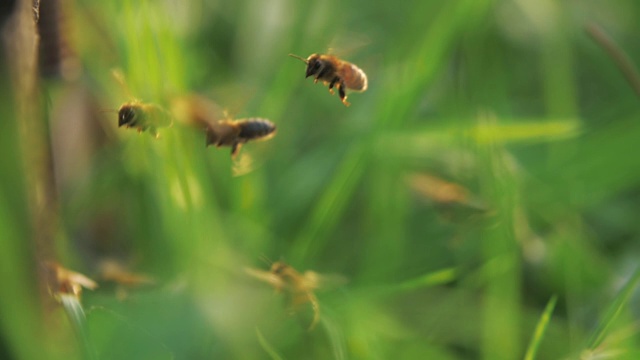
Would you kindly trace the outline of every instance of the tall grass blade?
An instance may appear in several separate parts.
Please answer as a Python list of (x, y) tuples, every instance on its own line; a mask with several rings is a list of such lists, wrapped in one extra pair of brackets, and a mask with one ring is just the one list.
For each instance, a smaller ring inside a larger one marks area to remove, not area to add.
[(261, 332), (257, 326), (256, 329), (256, 334), (259, 342), (261, 346), (270, 357), (273, 360), (283, 360), (283, 357), (280, 356), (273, 347), (266, 339)]
[(623, 309), (628, 303), (640, 280), (640, 267), (633, 274), (629, 280), (619, 292), (609, 307), (589, 339), (587, 344), (587, 348), (592, 350), (598, 347), (608, 335), (613, 324), (618, 318)]
[(557, 295), (553, 295), (547, 304), (537, 324), (532, 338), (524, 358), (526, 360), (534, 360), (538, 349), (548, 325), (557, 302)]

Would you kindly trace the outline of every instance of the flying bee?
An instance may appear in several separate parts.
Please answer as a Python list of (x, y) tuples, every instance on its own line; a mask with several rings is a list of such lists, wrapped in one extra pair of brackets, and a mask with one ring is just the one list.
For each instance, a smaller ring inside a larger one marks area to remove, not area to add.
[(486, 204), (469, 190), (461, 185), (441, 178), (435, 175), (427, 173), (413, 173), (406, 176), (405, 180), (410, 188), (418, 195), (434, 204), (435, 207), (443, 218), (450, 221), (458, 221), (471, 218), (490, 211)]
[[(173, 119), (170, 113), (160, 106), (152, 103), (145, 103), (139, 100), (135, 99), (134, 100), (123, 104), (118, 110), (118, 127), (135, 128), (140, 132), (147, 131), (155, 137), (159, 137), (157, 129), (161, 127), (167, 127), (173, 124)], [(133, 99), (133, 97), (125, 79), (124, 75), (120, 69), (113, 69), (111, 73), (126, 95)]]
[(125, 265), (113, 259), (105, 259), (99, 263), (98, 268), (102, 280), (115, 283), (116, 297), (120, 300), (124, 300), (128, 295), (128, 290), (134, 288), (155, 284), (155, 280), (151, 277), (144, 274), (135, 273), (128, 270)]
[(201, 129), (205, 132), (206, 146), (215, 145), (216, 147), (227, 146), (231, 146), (231, 156), (235, 158), (243, 144), (249, 141), (258, 140), (267, 140), (274, 136), (276, 132), (276, 126), (271, 121), (262, 118), (230, 119), (227, 113), (219, 106), (215, 103), (201, 96), (195, 95), (174, 98), (171, 109), (174, 116), (178, 123)]
[(97, 283), (84, 275), (80, 273), (72, 271), (63, 267), (59, 264), (48, 260), (44, 265), (48, 279), (49, 290), (53, 296), (57, 299), (64, 295), (69, 295), (79, 300), (82, 292), (83, 287), (92, 290), (96, 289), (99, 285)]
[(312, 330), (318, 322), (320, 317), (320, 309), (318, 301), (314, 293), (318, 286), (318, 276), (315, 272), (307, 271), (302, 274), (289, 265), (281, 261), (273, 263), (269, 271), (258, 270), (247, 268), (246, 271), (249, 275), (266, 282), (273, 286), (277, 292), (281, 292), (286, 293), (291, 312), (294, 313), (298, 312), (303, 305), (310, 304), (313, 311), (313, 318), (308, 329)]
[(235, 158), (242, 145), (249, 141), (261, 139), (265, 140), (274, 136), (276, 132), (276, 125), (266, 119), (260, 118), (246, 118), (248, 119), (228, 120), (221, 120), (210, 124), (206, 129), (206, 146), (215, 145), (216, 147), (227, 146), (231, 146), (231, 156)]
[(136, 100), (123, 104), (118, 111), (118, 127), (135, 128), (140, 132), (148, 130), (153, 136), (158, 137), (157, 129), (160, 127), (166, 127), (172, 125), (172, 120), (170, 114), (161, 107), (155, 104), (145, 103), (138, 100)]
[(351, 105), (347, 100), (346, 89), (361, 92), (366, 91), (368, 84), (367, 77), (363, 70), (351, 63), (340, 59), (336, 56), (323, 54), (311, 54), (307, 59), (293, 54), (289, 54), (289, 56), (299, 59), (307, 64), (306, 73), (306, 77), (314, 76), (314, 83), (320, 80), (329, 87), (329, 92), (334, 95), (333, 86), (337, 87), (341, 101), (346, 106)]
[(332, 285), (342, 284), (347, 281), (341, 276), (337, 275), (330, 276), (322, 275), (312, 271), (299, 272), (291, 266), (282, 261), (277, 261), (272, 264), (269, 271), (247, 268), (245, 270), (247, 274), (265, 282), (274, 287), (277, 292), (284, 293), (287, 297), (291, 312), (296, 313), (306, 304), (310, 304), (313, 313), (313, 317), (308, 329), (310, 332), (316, 326), (320, 319), (320, 306), (314, 291), (319, 289), (328, 287)]

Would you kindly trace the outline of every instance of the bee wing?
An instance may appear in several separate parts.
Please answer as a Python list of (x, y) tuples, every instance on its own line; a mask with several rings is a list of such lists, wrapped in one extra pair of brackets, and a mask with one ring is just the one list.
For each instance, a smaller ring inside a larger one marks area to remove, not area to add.
[(282, 278), (268, 271), (250, 268), (245, 268), (245, 273), (257, 279), (267, 283), (274, 287), (279, 291), (283, 289), (286, 284)]
[(160, 127), (166, 127), (171, 125), (173, 121), (171, 115), (165, 109), (158, 105), (154, 104), (145, 104), (143, 110), (147, 113), (147, 117), (150, 121), (150, 124)]
[(339, 287), (344, 285), (348, 282), (347, 278), (341, 275), (337, 274), (319, 274), (313, 271), (305, 271), (302, 276), (305, 282), (305, 286), (310, 289), (327, 290)]
[(245, 151), (237, 157), (233, 163), (232, 168), (232, 173), (234, 177), (242, 176), (247, 174), (251, 172), (255, 169), (254, 160), (252, 156)]
[(356, 34), (351, 32), (350, 34), (346, 34), (338, 35), (329, 42), (328, 51), (329, 54), (333, 54), (339, 57), (347, 57), (361, 51), (361, 49), (367, 46), (372, 43), (371, 37)]
[(210, 100), (202, 96), (196, 95), (187, 95), (173, 98), (171, 104), (171, 112), (178, 122), (187, 125), (202, 128), (206, 128), (214, 124), (224, 118), (222, 108)]
[(128, 98), (133, 98), (132, 93), (126, 81), (124, 74), (121, 69), (117, 68), (115, 68), (111, 70), (112, 75), (123, 91)]

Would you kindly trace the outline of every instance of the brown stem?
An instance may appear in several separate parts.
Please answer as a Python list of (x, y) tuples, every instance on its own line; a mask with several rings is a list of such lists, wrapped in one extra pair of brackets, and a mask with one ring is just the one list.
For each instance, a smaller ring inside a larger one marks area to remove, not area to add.
[(608, 53), (638, 96), (640, 97), (640, 76), (636, 68), (628, 56), (604, 31), (600, 26), (594, 23), (591, 23), (586, 26), (586, 30), (593, 40), (597, 43)]

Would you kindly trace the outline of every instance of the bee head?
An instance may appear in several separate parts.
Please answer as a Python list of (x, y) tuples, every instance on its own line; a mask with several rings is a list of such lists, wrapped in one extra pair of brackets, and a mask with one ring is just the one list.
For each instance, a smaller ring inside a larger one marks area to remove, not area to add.
[(312, 54), (306, 59), (297, 55), (293, 54), (288, 55), (292, 57), (301, 60), (307, 64), (306, 74), (306, 78), (307, 77), (314, 75), (320, 72), (323, 67), (323, 63), (320, 59), (320, 54)]
[(133, 106), (129, 105), (123, 105), (120, 109), (118, 113), (118, 126), (120, 127), (126, 125), (131, 126), (135, 125), (136, 112)]
[(288, 268), (288, 265), (281, 261), (280, 261), (273, 263), (270, 270), (273, 274), (280, 275), (283, 273), (286, 268)]
[(306, 76), (307, 78), (314, 75), (318, 74), (322, 69), (324, 65), (323, 61), (319, 59), (321, 57), (317, 54), (313, 54), (308, 57), (307, 62)]

